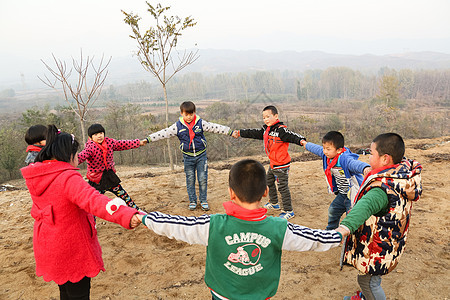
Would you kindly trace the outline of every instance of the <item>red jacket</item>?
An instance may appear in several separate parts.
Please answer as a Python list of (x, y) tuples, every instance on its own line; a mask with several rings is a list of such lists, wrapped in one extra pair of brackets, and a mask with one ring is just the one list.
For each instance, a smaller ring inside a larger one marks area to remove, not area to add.
[[(269, 127), (266, 125), (259, 129), (240, 129), (240, 136), (244, 138), (251, 138), (264, 140), (264, 144), (265, 151), (270, 161), (270, 167), (273, 169), (278, 169), (285, 168), (290, 166), (291, 159), (288, 151), (289, 143), (294, 143), (300, 145), (301, 140), (307, 140), (299, 134), (289, 131), (285, 125), (281, 122), (278, 122)], [(267, 140), (263, 139), (266, 134), (267, 136)]]
[(113, 151), (121, 151), (140, 147), (140, 139), (130, 140), (116, 140), (111, 138), (105, 137), (106, 142), (108, 147), (106, 160), (107, 162), (106, 169), (103, 159), (102, 150), (98, 147), (96, 143), (91, 140), (88, 141), (85, 146), (85, 149), (78, 154), (79, 165), (87, 159), (87, 173), (95, 172), (96, 173), (100, 173), (107, 169), (114, 169), (114, 164)]
[(65, 162), (57, 161), (46, 161), (32, 164), (21, 169), (33, 202), (31, 214), (34, 219), (33, 247), (36, 264), (36, 274), (43, 277), (45, 281), (53, 281), (61, 285), (68, 281), (77, 282), (84, 277), (95, 277), (101, 270), (105, 270), (101, 254), (102, 254), (92, 213), (101, 218), (119, 224), (129, 230), (131, 218), (138, 211), (125, 205), (112, 214), (108, 213), (106, 207), (110, 199), (97, 191), (86, 182), (76, 168)]

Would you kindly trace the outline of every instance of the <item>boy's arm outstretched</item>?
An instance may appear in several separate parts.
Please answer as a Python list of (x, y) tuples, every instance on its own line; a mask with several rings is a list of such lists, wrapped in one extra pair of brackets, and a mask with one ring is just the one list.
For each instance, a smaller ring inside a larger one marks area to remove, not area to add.
[(209, 233), (210, 215), (204, 215), (197, 217), (189, 217), (165, 214), (158, 212), (152, 212), (142, 217), (142, 223), (157, 234), (172, 238), (192, 244), (199, 244), (207, 246), (208, 244)]
[(218, 133), (227, 135), (231, 136), (233, 134), (233, 130), (230, 129), (230, 127), (206, 121), (202, 119), (203, 130), (207, 132)]
[(282, 248), (283, 250), (304, 251), (326, 251), (332, 248), (339, 246), (341, 242), (342, 238), (341, 234), (334, 230), (327, 230), (313, 229), (299, 225), (288, 222), (288, 223)]
[(280, 127), (278, 130), (279, 134), (279, 138), (284, 142), (294, 143), (298, 145), (302, 146), (302, 141), (306, 141), (306, 138), (303, 136), (297, 133), (295, 133), (284, 127)]
[(154, 142), (162, 139), (166, 139), (177, 135), (177, 129), (176, 122), (169, 127), (148, 135), (146, 139), (148, 143), (150, 142)]
[(236, 134), (232, 136), (236, 137), (251, 138), (256, 139), (263, 140), (264, 133), (265, 129), (263, 128), (259, 128), (261, 129), (243, 129), (236, 131), (235, 130)]

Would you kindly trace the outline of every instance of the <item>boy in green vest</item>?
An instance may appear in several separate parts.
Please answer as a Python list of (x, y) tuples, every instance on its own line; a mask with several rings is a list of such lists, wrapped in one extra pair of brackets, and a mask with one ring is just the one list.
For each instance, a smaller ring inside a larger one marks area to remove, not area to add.
[(194, 244), (201, 244), (207, 246), (207, 252), (205, 274), (205, 283), (211, 291), (212, 299), (266, 299), (275, 295), (278, 287), (281, 268), (281, 258), (282, 250), (308, 251), (325, 251), (339, 245), (342, 239), (341, 234), (334, 230), (317, 230), (290, 223), (285, 219), (265, 215), (268, 209), (260, 207), (261, 199), (268, 194), (265, 170), (261, 163), (249, 159), (240, 161), (233, 165), (229, 174), (229, 189), (230, 201), (223, 203), (226, 214), (203, 215), (199, 217), (189, 217), (168, 215), (158, 212), (152, 212), (142, 217), (142, 223), (157, 234)]

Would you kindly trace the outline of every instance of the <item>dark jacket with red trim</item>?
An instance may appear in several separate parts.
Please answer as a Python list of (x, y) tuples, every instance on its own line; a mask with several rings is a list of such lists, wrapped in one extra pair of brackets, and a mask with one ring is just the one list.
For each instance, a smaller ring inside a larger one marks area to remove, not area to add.
[(244, 138), (250, 138), (264, 140), (264, 134), (268, 129), (268, 139), (266, 144), (264, 145), (266, 154), (268, 155), (270, 162), (270, 167), (273, 169), (285, 168), (290, 166), (291, 159), (288, 151), (289, 143), (293, 143), (300, 145), (301, 140), (306, 140), (306, 138), (301, 135), (288, 130), (286, 126), (281, 121), (269, 127), (266, 125), (259, 129), (244, 129), (240, 130), (240, 136)]

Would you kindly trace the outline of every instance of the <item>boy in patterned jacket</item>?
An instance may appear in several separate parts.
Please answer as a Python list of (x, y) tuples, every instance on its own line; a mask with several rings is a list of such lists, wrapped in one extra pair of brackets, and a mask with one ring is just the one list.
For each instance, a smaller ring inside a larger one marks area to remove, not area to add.
[(343, 259), (345, 263), (351, 264), (359, 271), (358, 280), (362, 293), (358, 292), (356, 296), (343, 298), (346, 299), (362, 299), (371, 300), (387, 299), (381, 285), (381, 276), (389, 273), (395, 268), (405, 248), (411, 213), (412, 203), (418, 200), (422, 192), (421, 174), (422, 166), (416, 161), (404, 158), (405, 146), (402, 137), (395, 133), (385, 133), (376, 137), (371, 144), (369, 160), (372, 170), (365, 178), (356, 197), (356, 203), (337, 230), (345, 236), (351, 233), (347, 240)]
[(366, 174), (370, 172), (370, 165), (364, 162), (358, 160), (359, 156), (351, 152), (350, 149), (344, 146), (344, 137), (340, 132), (334, 131), (330, 131), (322, 137), (322, 146), (317, 145), (310, 142), (301, 141), (302, 146), (307, 150), (321, 157), (323, 161), (323, 168), (327, 181), (329, 193), (334, 193), (336, 196), (328, 208), (328, 224), (326, 228), (328, 230), (337, 228), (342, 215), (351, 209), (352, 202), (360, 186), (363, 179), (362, 173)]
[[(279, 216), (281, 218), (290, 219), (295, 216), (291, 201), (291, 196), (288, 184), (290, 165), (291, 159), (288, 151), (289, 143), (294, 143), (301, 146), (301, 140), (307, 140), (303, 136), (289, 131), (285, 125), (278, 119), (278, 111), (275, 106), (266, 106), (263, 110), (262, 114), (265, 125), (259, 129), (247, 129), (237, 130), (233, 133), (233, 137), (238, 138), (238, 137), (258, 139), (263, 140), (265, 151), (270, 161), (270, 166), (267, 172), (267, 185), (269, 188), (269, 202), (264, 205), (265, 208), (277, 210), (283, 209)], [(277, 188), (275, 182), (277, 182), (279, 191), (282, 199), (282, 208), (278, 203), (278, 199)]]
[(209, 132), (225, 134), (231, 136), (233, 132), (229, 127), (205, 121), (196, 114), (196, 108), (194, 103), (190, 101), (185, 101), (180, 106), (180, 112), (181, 116), (178, 121), (169, 127), (149, 135), (146, 139), (146, 143), (177, 136), (180, 142), (180, 149), (183, 154), (184, 169), (186, 176), (186, 184), (189, 201), (189, 209), (194, 210), (198, 207), (197, 198), (195, 187), (196, 173), (197, 172), (199, 187), (199, 197), (202, 210), (209, 211), (209, 205), (207, 201), (207, 185), (208, 175), (207, 156), (206, 152), (207, 144), (204, 132)]
[(280, 278), (282, 250), (307, 251), (326, 251), (339, 245), (342, 239), (341, 234), (334, 230), (317, 230), (290, 223), (285, 219), (276, 217), (266, 216), (267, 209), (260, 207), (261, 198), (268, 194), (265, 170), (261, 163), (250, 159), (240, 161), (233, 165), (229, 174), (229, 191), (230, 201), (223, 203), (226, 214), (204, 215), (197, 217), (174, 216), (158, 212), (154, 212), (142, 217), (142, 223), (157, 234), (194, 244), (199, 244), (207, 246), (206, 254), (205, 283), (211, 291), (212, 299), (268, 299), (276, 294)]
[(78, 162), (80, 164), (87, 160), (87, 173), (88, 183), (96, 189), (102, 194), (109, 191), (125, 201), (129, 207), (131, 207), (143, 212), (133, 201), (126, 191), (123, 188), (120, 183), (121, 181), (117, 175), (114, 166), (115, 164), (113, 155), (114, 151), (121, 151), (141, 147), (139, 146), (145, 145), (145, 140), (133, 139), (135, 140), (116, 140), (105, 136), (105, 128), (100, 124), (93, 124), (88, 129), (88, 133), (89, 139), (84, 148), (78, 155)]

